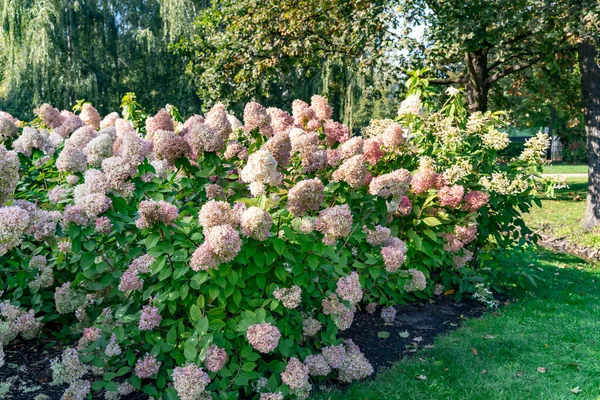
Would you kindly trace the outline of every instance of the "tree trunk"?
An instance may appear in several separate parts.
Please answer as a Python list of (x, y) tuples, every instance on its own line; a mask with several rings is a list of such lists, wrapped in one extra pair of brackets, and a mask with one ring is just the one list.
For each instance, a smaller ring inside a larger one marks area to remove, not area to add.
[(478, 111), (483, 112), (487, 111), (488, 101), (489, 86), (487, 82), (489, 72), (487, 62), (487, 52), (484, 50), (478, 50), (478, 51), (466, 54), (467, 73), (466, 92), (467, 92), (468, 108), (469, 114)]
[(586, 213), (583, 222), (583, 229), (592, 229), (600, 223), (600, 68), (597, 63), (598, 50), (593, 42), (585, 41), (578, 46), (578, 51), (581, 76), (582, 94), (584, 107), (585, 125), (587, 140), (588, 170), (588, 187)]

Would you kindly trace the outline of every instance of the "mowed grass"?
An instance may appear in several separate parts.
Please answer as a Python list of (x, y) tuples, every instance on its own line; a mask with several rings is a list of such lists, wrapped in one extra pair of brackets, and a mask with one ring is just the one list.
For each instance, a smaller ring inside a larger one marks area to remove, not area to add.
[(546, 174), (584, 174), (588, 172), (588, 168), (587, 165), (571, 165), (556, 164), (550, 165), (544, 167), (543, 173)]
[(572, 256), (551, 253), (542, 249), (534, 251), (530, 250), (505, 261), (508, 268), (519, 263), (527, 265), (532, 264), (541, 280), (537, 287), (527, 291), (515, 290), (509, 303), (479, 318), (465, 321), (459, 329), (436, 340), (433, 348), (416, 352), (413, 357), (402, 360), (370, 381), (356, 383), (345, 390), (327, 389), (315, 393), (315, 399), (347, 400), (352, 399), (432, 399), (505, 400), (600, 399), (600, 304), (599, 297), (600, 270)]
[(600, 229), (597, 228), (591, 231), (586, 231), (582, 229), (582, 224), (586, 206), (585, 202), (587, 189), (587, 178), (568, 178), (569, 188), (561, 189), (557, 190), (553, 199), (544, 197), (542, 201), (542, 207), (534, 206), (530, 214), (525, 214), (524, 218), (529, 227), (543, 234), (557, 238), (563, 238), (569, 242), (580, 246), (594, 248), (600, 248)]

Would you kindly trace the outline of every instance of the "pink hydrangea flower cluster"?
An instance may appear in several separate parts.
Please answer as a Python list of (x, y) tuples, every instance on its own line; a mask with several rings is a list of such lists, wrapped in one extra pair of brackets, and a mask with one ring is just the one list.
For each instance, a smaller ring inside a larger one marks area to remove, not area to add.
[(413, 176), (411, 182), (411, 186), (412, 192), (416, 194), (420, 194), (425, 192), (431, 189), (435, 189), (439, 188), (443, 186), (443, 180), (442, 175), (437, 173), (430, 167), (426, 167), (416, 172)]
[(281, 133), (287, 133), (290, 128), (294, 125), (294, 118), (288, 113), (278, 108), (274, 107), (270, 107), (265, 110), (271, 119), (271, 127), (274, 133), (274, 137)]
[(356, 272), (352, 272), (350, 275), (338, 279), (336, 290), (337, 295), (341, 298), (351, 303), (356, 304), (362, 299), (363, 293), (358, 274)]
[(256, 102), (248, 102), (245, 107), (243, 114), (244, 124), (244, 130), (248, 132), (254, 129), (258, 128), (263, 135), (269, 137), (273, 136), (273, 129), (271, 126), (271, 117), (267, 111), (265, 107)]
[(184, 367), (175, 367), (172, 373), (173, 385), (178, 395), (181, 400), (195, 400), (200, 399), (206, 387), (210, 382), (210, 377), (199, 367), (193, 364), (189, 364)]
[(26, 340), (36, 337), (42, 326), (41, 318), (35, 318), (35, 311), (32, 309), (28, 311), (18, 307), (17, 307), (6, 300), (0, 303), (0, 314), (4, 319), (4, 321), (0, 321), (0, 348), (2, 344), (7, 344), (19, 335)]
[(18, 128), (12, 120), (3, 116), (7, 113), (3, 113), (5, 114), (0, 114), (0, 141), (3, 141), (9, 139), (18, 135)]
[(240, 175), (243, 182), (250, 183), (250, 190), (253, 196), (262, 196), (265, 192), (265, 185), (274, 186), (279, 185), (282, 180), (282, 175), (277, 169), (277, 162), (271, 153), (265, 149), (260, 149), (249, 156), (248, 161), (242, 170)]
[(331, 368), (322, 354), (316, 354), (314, 355), (310, 355), (305, 358), (304, 363), (308, 368), (308, 372), (310, 376), (327, 376), (331, 372)]
[(207, 199), (212, 200), (224, 197), (224, 193), (223, 189), (220, 185), (216, 184), (208, 184), (204, 187)]
[(104, 234), (108, 234), (112, 232), (113, 226), (112, 221), (107, 217), (100, 217), (95, 220), (95, 228), (98, 233)]
[(51, 128), (56, 128), (60, 126), (64, 122), (65, 118), (60, 112), (59, 110), (44, 102), (39, 108), (34, 110), (34, 111), (42, 120), (45, 125)]
[(374, 230), (369, 229), (365, 226), (363, 226), (363, 231), (366, 235), (366, 241), (371, 245), (376, 246), (380, 246), (386, 244), (390, 240), (391, 236), (391, 230), (388, 228), (380, 225), (376, 225)]
[(140, 378), (149, 378), (153, 375), (158, 374), (159, 370), (162, 363), (158, 361), (155, 356), (149, 353), (145, 353), (147, 354), (142, 358), (137, 360), (135, 367), (135, 375)]
[(135, 259), (131, 262), (127, 270), (123, 274), (120, 279), (119, 290), (126, 292), (137, 290), (141, 290), (143, 287), (143, 280), (139, 275), (149, 273), (151, 264), (155, 261), (155, 258), (146, 254)]
[(280, 392), (276, 392), (278, 393), (261, 393), (260, 396), (259, 400), (283, 400), (284, 398), (282, 393)]
[(61, 314), (68, 314), (75, 311), (79, 307), (85, 302), (85, 296), (81, 293), (71, 287), (71, 282), (66, 282), (60, 286), (55, 289), (55, 293), (54, 297), (56, 310)]
[(152, 141), (154, 154), (158, 160), (164, 160), (170, 165), (174, 165), (175, 161), (190, 151), (190, 146), (184, 138), (171, 131), (163, 130), (157, 130), (152, 136)]
[(247, 159), (248, 155), (248, 149), (237, 141), (233, 140), (228, 143), (225, 151), (223, 157), (227, 160), (231, 160), (237, 157), (238, 159), (243, 160)]
[[(88, 163), (93, 166), (99, 166), (104, 159), (114, 156), (113, 144), (116, 138), (116, 133), (114, 129), (104, 133), (99, 132), (97, 136), (86, 145), (83, 150), (87, 157)], [(111, 135), (115, 132), (115, 136)]]
[(405, 169), (399, 169), (390, 173), (381, 175), (374, 178), (369, 185), (369, 194), (385, 198), (391, 198), (389, 197), (400, 199), (408, 189), (411, 181), (411, 175), (409, 171)]
[(490, 194), (480, 191), (469, 191), (464, 197), (464, 203), (463, 207), (466, 211), (471, 212), (477, 212), (481, 208), (487, 204), (488, 204), (490, 198)]
[(312, 387), (309, 382), (309, 368), (296, 358), (295, 357), (291, 357), (286, 366), (285, 371), (281, 373), (281, 376), (283, 383), (289, 386), (292, 393), (300, 398), (306, 398)]
[(233, 211), (229, 203), (222, 201), (210, 200), (203, 205), (198, 216), (199, 223), (205, 230), (220, 225), (229, 225), (236, 226), (239, 224), (239, 220)]
[(466, 249), (463, 249), (463, 255), (454, 255), (453, 258), (454, 265), (456, 269), (458, 269), (464, 267), (468, 262), (472, 260), (473, 252), (470, 251)]
[(272, 137), (264, 144), (263, 148), (270, 152), (280, 168), (285, 168), (289, 163), (291, 155), (291, 142), (290, 137), (288, 132), (282, 132), (276, 134)]
[(53, 383), (58, 384), (70, 383), (78, 380), (86, 374), (88, 369), (79, 359), (77, 350), (73, 348), (66, 348), (61, 355), (61, 359), (54, 359), (50, 361), (52, 373)]
[(45, 256), (40, 255), (36, 255), (30, 260), (29, 267), (32, 269), (36, 269), (38, 273), (35, 279), (29, 283), (29, 287), (33, 290), (38, 290), (41, 288), (46, 288), (51, 286), (54, 282), (54, 278), (53, 271), (52, 267), (47, 265), (47, 261)]
[(398, 212), (402, 215), (406, 216), (410, 214), (412, 211), (413, 206), (411, 201), (410, 200), (407, 196), (402, 196), (398, 207)]
[(335, 346), (333, 345), (331, 346), (327, 346), (322, 348), (322, 354), (327, 362), (330, 366), (332, 368), (336, 369), (340, 368), (345, 360), (346, 356), (346, 350), (343, 345), (339, 345)]
[(349, 127), (336, 121), (330, 119), (326, 119), (323, 125), (323, 129), (327, 139), (329, 146), (333, 146), (336, 142), (339, 143), (343, 143), (350, 139), (350, 134)]
[(424, 274), (420, 271), (416, 269), (409, 269), (408, 272), (411, 280), (407, 282), (404, 286), (404, 290), (408, 292), (421, 291), (425, 289), (427, 285), (427, 280)]
[(464, 187), (460, 185), (454, 185), (452, 186), (445, 186), (440, 189), (438, 193), (439, 202), (441, 206), (447, 206), (453, 208), (459, 208), (463, 198), (464, 192)]
[(192, 124), (185, 134), (184, 139), (188, 145), (194, 159), (196, 159), (205, 152), (213, 153), (222, 150), (225, 144), (228, 134), (223, 134), (223, 132), (227, 132), (227, 127), (223, 125), (220, 127), (221, 131), (212, 127), (212, 126), (207, 123), (201, 123), (197, 122)]
[(242, 213), (240, 224), (242, 232), (245, 236), (261, 241), (266, 240), (269, 236), (271, 228), (273, 224), (273, 219), (269, 213), (257, 207), (251, 206)]
[(8, 151), (3, 144), (0, 144), (0, 206), (6, 203), (7, 200), (11, 197), (18, 182), (18, 175), (20, 163), (18, 156), (14, 151)]
[(160, 326), (160, 322), (162, 321), (162, 316), (160, 315), (158, 307), (150, 305), (144, 305), (140, 313), (139, 327), (140, 331), (151, 331)]
[(454, 253), (458, 251), (462, 248), (475, 240), (477, 233), (477, 224), (473, 223), (465, 226), (455, 226), (454, 232), (440, 234), (440, 236), (446, 240), (444, 247), (445, 250)]
[(135, 225), (140, 229), (149, 228), (156, 224), (161, 223), (169, 226), (178, 216), (178, 210), (174, 205), (164, 201), (145, 200), (140, 203), (138, 211), (139, 217)]
[(323, 314), (331, 316), (335, 324), (339, 330), (345, 330), (349, 328), (353, 321), (355, 308), (354, 303), (348, 306), (339, 300), (338, 296), (332, 292), (329, 297), (323, 299), (322, 306)]
[(287, 208), (293, 216), (302, 216), (309, 212), (318, 210), (323, 202), (324, 196), (324, 186), (322, 182), (318, 177), (313, 179), (307, 179), (299, 182), (289, 190)]
[(105, 353), (108, 357), (119, 356), (122, 352), (122, 351), (117, 341), (116, 335), (113, 333), (105, 349)]
[(60, 186), (57, 186), (53, 188), (48, 192), (48, 198), (50, 202), (56, 204), (66, 199), (69, 192), (70, 191), (65, 188)]
[(270, 323), (267, 322), (259, 324), (254, 324), (249, 326), (246, 333), (246, 337), (253, 348), (262, 353), (268, 353), (272, 351), (276, 348), (281, 337), (281, 334), (278, 328)]
[(293, 114), (295, 124), (303, 128), (308, 122), (316, 117), (314, 110), (305, 102), (301, 100), (297, 99), (292, 102), (292, 116)]
[(78, 349), (81, 350), (89, 346), (89, 344), (94, 342), (98, 340), (102, 337), (102, 332), (99, 328), (95, 327), (89, 327), (83, 329), (83, 334), (78, 343)]
[(206, 357), (204, 363), (205, 367), (210, 371), (215, 373), (222, 369), (226, 362), (227, 358), (226, 350), (215, 345), (211, 345), (207, 348)]
[(341, 165), (332, 175), (332, 180), (336, 182), (345, 181), (352, 188), (357, 188), (361, 186), (365, 183), (365, 178), (367, 173), (365, 157), (362, 154), (358, 154), (343, 161)]
[(353, 220), (351, 210), (347, 204), (344, 204), (327, 208), (321, 211), (316, 222), (316, 229), (324, 235), (323, 239), (323, 243), (327, 245), (331, 245), (338, 239), (347, 237), (351, 232)]
[(156, 115), (147, 117), (145, 122), (146, 132), (147, 137), (150, 139), (153, 137), (154, 133), (160, 130), (169, 131), (173, 132), (175, 130), (173, 122), (168, 112), (163, 108), (158, 111)]
[(101, 118), (98, 112), (92, 105), (88, 103), (84, 103), (80, 112), (79, 117), (86, 125), (90, 126), (96, 130), (100, 127), (101, 122)]
[(383, 157), (385, 153), (382, 147), (383, 139), (379, 137), (367, 138), (369, 139), (364, 140), (363, 146), (364, 156), (366, 160), (369, 164), (374, 165)]
[(312, 337), (315, 336), (322, 327), (323, 326), (321, 322), (311, 317), (308, 317), (303, 319), (303, 335), (308, 337)]
[(301, 301), (302, 290), (298, 285), (294, 285), (289, 288), (278, 288), (273, 292), (274, 297), (282, 303), (285, 308), (291, 309), (295, 309), (300, 305)]
[(348, 383), (358, 380), (361, 380), (373, 374), (374, 371), (372, 366), (358, 347), (351, 340), (347, 340), (347, 349), (345, 358), (339, 370), (338, 378), (341, 382)]
[(363, 231), (367, 234), (366, 241), (373, 246), (382, 246), (381, 253), (387, 271), (394, 274), (404, 263), (406, 256), (407, 248), (405, 243), (400, 239), (391, 236), (391, 232), (389, 228), (377, 225), (373, 231), (364, 226)]

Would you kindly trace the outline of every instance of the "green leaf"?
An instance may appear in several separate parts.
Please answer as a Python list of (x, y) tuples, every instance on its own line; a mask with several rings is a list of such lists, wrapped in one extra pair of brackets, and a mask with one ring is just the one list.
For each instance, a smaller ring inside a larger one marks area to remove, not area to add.
[(389, 332), (385, 331), (381, 331), (377, 333), (378, 337), (382, 339), (386, 339), (390, 337), (392, 335)]
[(161, 250), (166, 253), (170, 255), (173, 255), (174, 249), (173, 243), (169, 241), (163, 241), (160, 245)]
[(279, 238), (273, 240), (273, 246), (275, 251), (281, 256), (284, 252), (285, 248), (285, 244), (284, 240), (283, 240)]
[(249, 372), (255, 369), (256, 368), (256, 364), (252, 362), (245, 362), (241, 368), (241, 370), (245, 372)]
[(166, 339), (167, 343), (175, 345), (177, 340), (177, 335), (176, 331), (175, 326), (172, 326), (169, 331)]
[(184, 347), (184, 354), (186, 361), (193, 362), (197, 355), (197, 352), (196, 345), (188, 340), (185, 344)]
[(427, 217), (422, 220), (426, 225), (431, 226), (437, 226), (441, 224), (442, 224), (440, 220), (434, 217)]
[(307, 258), (307, 262), (310, 267), (312, 270), (316, 270), (319, 265), (319, 259), (316, 255), (312, 254), (310, 254)]
[(148, 250), (149, 250), (156, 246), (160, 240), (160, 234), (158, 233), (151, 233), (145, 240), (146, 246)]

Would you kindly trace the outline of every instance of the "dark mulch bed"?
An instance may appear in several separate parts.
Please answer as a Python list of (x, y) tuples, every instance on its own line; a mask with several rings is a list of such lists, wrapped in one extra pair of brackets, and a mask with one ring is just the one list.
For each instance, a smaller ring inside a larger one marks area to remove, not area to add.
[[(372, 316), (365, 312), (357, 313), (350, 329), (342, 332), (342, 337), (352, 339), (360, 348), (372, 365), (376, 372), (420, 348), (432, 345), (435, 336), (456, 329), (462, 319), (480, 316), (484, 312), (485, 308), (482, 304), (471, 300), (465, 300), (460, 303), (455, 303), (448, 295), (429, 300), (396, 306), (397, 313), (395, 321), (387, 325), (380, 316), (380, 307)], [(378, 337), (380, 332), (389, 332), (389, 337), (383, 338)]]
[[(430, 346), (436, 336), (457, 328), (462, 319), (475, 317), (481, 315), (485, 309), (481, 304), (470, 300), (457, 303), (447, 296), (434, 299), (396, 306), (397, 313), (395, 321), (391, 324), (384, 323), (380, 316), (380, 308), (372, 315), (362, 312), (356, 314), (352, 327), (342, 333), (342, 338), (350, 338), (358, 345), (377, 372), (420, 348)], [(25, 342), (15, 342), (5, 347), (5, 365), (0, 370), (0, 383), (11, 382), (11, 390), (4, 398), (14, 400), (30, 400), (43, 393), (51, 400), (60, 399), (65, 389), (65, 385), (55, 386), (50, 384), (51, 380), (50, 360), (59, 357), (62, 351), (62, 347), (34, 340)], [(128, 400), (144, 399), (148, 397), (139, 393), (134, 396), (127, 396)], [(390, 336), (384, 339), (379, 337), (379, 332), (387, 332)]]

